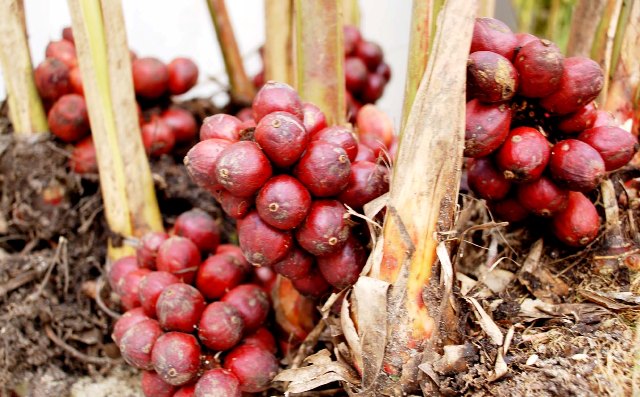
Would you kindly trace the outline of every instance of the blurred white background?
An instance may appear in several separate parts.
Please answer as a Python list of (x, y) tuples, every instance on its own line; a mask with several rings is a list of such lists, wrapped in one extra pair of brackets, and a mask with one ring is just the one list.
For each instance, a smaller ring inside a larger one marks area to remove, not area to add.
[[(226, 81), (224, 66), (206, 5), (206, 0), (123, 0), (129, 45), (140, 56), (154, 56), (166, 61), (178, 56), (190, 57), (199, 65), (201, 73), (197, 90), (189, 94), (210, 95), (221, 90), (208, 80), (212, 76), (221, 81)], [(393, 75), (379, 104), (391, 116), (397, 125), (401, 112), (410, 25), (411, 0), (362, 0), (361, 5), (361, 27), (365, 38), (376, 42), (382, 46), (386, 60), (391, 66)], [(32, 59), (35, 66), (43, 60), (46, 46), (49, 41), (60, 39), (62, 28), (71, 24), (66, 0), (25, 0), (27, 23)], [(264, 17), (263, 0), (227, 0), (227, 5), (241, 52), (245, 57), (246, 68), (252, 76), (260, 66), (257, 50), (264, 40)], [(0, 78), (0, 99), (5, 98), (4, 80)], [(217, 101), (224, 101), (223, 97), (216, 97)]]

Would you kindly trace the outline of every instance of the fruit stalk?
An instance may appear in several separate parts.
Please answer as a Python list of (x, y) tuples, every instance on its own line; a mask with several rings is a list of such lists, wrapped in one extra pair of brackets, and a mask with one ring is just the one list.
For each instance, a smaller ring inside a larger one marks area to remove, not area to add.
[(248, 77), (244, 67), (238, 45), (236, 41), (232, 25), (228, 15), (224, 0), (208, 0), (207, 2), (212, 20), (223, 56), (226, 70), (229, 79), (231, 96), (234, 101), (246, 104), (250, 104), (252, 99), (255, 94), (255, 90), (251, 81)]
[(296, 0), (294, 4), (296, 65), (296, 74), (297, 88), (303, 101), (314, 103), (325, 113), (328, 125), (341, 125), (345, 123), (345, 81), (343, 72), (344, 54), (342, 12), (342, 0), (335, 1), (310, 1)]
[(358, 2), (358, 0), (343, 0), (343, 9), (344, 23), (350, 25), (358, 27), (360, 26), (360, 20), (361, 16), (360, 9)]
[(414, 0), (412, 8), (411, 30), (409, 46), (409, 55), (407, 63), (407, 74), (400, 132), (403, 131), (413, 104), (416, 93), (427, 65), (427, 60), (429, 56), (429, 50), (432, 34), (431, 28), (434, 14), (434, 1), (428, 1)]
[(9, 115), (16, 135), (24, 136), (47, 131), (48, 127), (44, 109), (34, 81), (32, 63), (28, 45), (25, 22), (24, 7), (22, 0), (0, 0), (0, 63), (3, 71), (9, 106)]
[(292, 42), (292, 0), (265, 0), (266, 36), (264, 50), (265, 81), (272, 80), (292, 84), (293, 77)]
[[(78, 0), (69, 0), (73, 28), (79, 64), (84, 83), (84, 88), (96, 151), (106, 217), (111, 231), (125, 237), (140, 236), (149, 231), (159, 231), (163, 229), (161, 217), (155, 194), (152, 177), (140, 134), (133, 87), (130, 58), (126, 37), (124, 20), (120, 1)], [(132, 254), (132, 248), (124, 246), (116, 247), (111, 240), (109, 254), (112, 259)]]
[[(368, 368), (376, 368), (375, 363), (365, 363), (372, 358), (364, 355), (365, 378), (374, 379), (373, 389), (383, 394), (391, 389), (401, 388), (409, 394), (417, 388), (417, 367), (421, 360), (430, 361), (445, 337), (440, 328), (450, 329), (455, 316), (448, 316), (451, 311), (450, 299), (452, 280), (452, 268), (443, 267), (437, 259), (436, 248), (444, 239), (439, 233), (451, 230), (458, 193), (464, 143), (466, 62), (472, 34), (476, 4), (461, 0), (450, 0), (445, 5), (441, 13), (427, 68), (420, 85), (401, 142), (392, 180), (383, 231), (381, 259), (373, 263), (370, 276), (390, 284), (391, 288), (387, 299), (387, 335), (393, 335), (386, 343), (382, 366), (384, 374), (367, 374)], [(444, 285), (440, 283), (441, 273)]]

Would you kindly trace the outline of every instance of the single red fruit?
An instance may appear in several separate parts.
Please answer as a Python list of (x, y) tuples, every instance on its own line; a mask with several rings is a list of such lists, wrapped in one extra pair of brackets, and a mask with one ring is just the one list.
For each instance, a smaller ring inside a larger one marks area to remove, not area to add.
[(376, 43), (364, 40), (358, 42), (356, 47), (355, 54), (358, 58), (362, 59), (370, 72), (375, 72), (377, 68), (383, 60), (383, 52), (381, 47)]
[(228, 192), (224, 188), (220, 188), (215, 196), (221, 207), (226, 214), (232, 218), (237, 219), (243, 219), (252, 207), (255, 201), (254, 197), (237, 197)]
[(170, 153), (175, 144), (175, 136), (172, 129), (160, 117), (154, 116), (151, 121), (143, 124), (141, 128), (142, 138), (143, 144), (148, 155), (155, 157)]
[(217, 248), (216, 254), (228, 256), (232, 258), (234, 262), (244, 270), (245, 274), (249, 274), (255, 268), (246, 259), (240, 247), (232, 244), (222, 244)]
[(363, 103), (374, 103), (382, 97), (386, 84), (386, 80), (381, 76), (375, 73), (369, 73), (367, 77), (367, 81), (365, 86), (361, 94), (361, 99)]
[(76, 51), (73, 42), (62, 39), (64, 40), (53, 41), (48, 44), (45, 51), (45, 58), (54, 58), (64, 63), (71, 69), (77, 67), (78, 63), (76, 55)]
[(342, 192), (348, 184), (351, 166), (348, 155), (341, 146), (330, 142), (320, 141), (316, 141), (310, 143), (294, 170), (294, 174), (301, 183), (316, 197), (325, 197), (334, 196)]
[(600, 224), (600, 219), (596, 209), (589, 199), (579, 192), (570, 192), (567, 206), (564, 210), (554, 215), (552, 225), (554, 233), (558, 239), (567, 245), (574, 247), (581, 247), (587, 245), (597, 237)]
[(468, 89), (472, 96), (483, 102), (487, 102), (491, 103), (508, 101), (514, 97), (518, 87), (518, 73), (514, 67), (508, 59), (496, 53), (487, 51), (478, 51), (470, 54), (467, 65), (467, 83)]
[(239, 111), (237, 112), (235, 117), (238, 118), (241, 122), (254, 121), (253, 119), (253, 115), (251, 107), (244, 107)]
[(120, 286), (123, 282), (124, 277), (128, 274), (139, 269), (138, 265), (134, 256), (128, 256), (119, 259), (111, 263), (107, 271), (109, 284), (112, 290), (119, 294), (120, 294)]
[(560, 132), (571, 134), (579, 133), (587, 129), (594, 127), (594, 124), (598, 115), (598, 111), (595, 103), (591, 102), (577, 111), (562, 118), (557, 122), (557, 127)]
[(303, 125), (309, 136), (313, 136), (317, 132), (321, 130), (327, 126), (326, 116), (324, 114), (318, 107), (311, 103), (306, 102), (302, 104), (304, 116), (303, 117)]
[(201, 351), (200, 346), (197, 340), (193, 335), (177, 332), (168, 332), (157, 339), (153, 347), (151, 356), (154, 369), (164, 382), (176, 386), (181, 386), (191, 381), (196, 378), (200, 367), (200, 357)]
[(158, 251), (162, 243), (169, 238), (169, 235), (163, 232), (148, 232), (142, 237), (136, 250), (136, 256), (137, 262), (140, 267), (155, 270), (156, 268), (156, 259)]
[(194, 117), (188, 110), (173, 107), (168, 109), (161, 114), (161, 120), (172, 130), (175, 142), (188, 142), (194, 140), (197, 134), (197, 125)]
[(170, 273), (161, 271), (152, 271), (144, 276), (139, 282), (138, 291), (140, 304), (142, 307), (146, 315), (152, 318), (156, 318), (156, 304), (160, 295), (165, 288), (170, 285), (180, 283), (180, 280), (174, 275)]
[(574, 191), (587, 192), (596, 188), (604, 177), (605, 173), (605, 164), (598, 151), (586, 143), (573, 139), (569, 139), (556, 143), (551, 153), (549, 166), (553, 179), (560, 185)]
[(516, 198), (509, 197), (501, 201), (489, 202), (489, 208), (495, 217), (498, 219), (512, 223), (522, 221), (528, 217), (529, 213), (519, 202)]
[(515, 49), (518, 44), (518, 39), (506, 24), (496, 19), (484, 17), (476, 19), (474, 26), (470, 52), (483, 51), (490, 51), (499, 54), (509, 60), (513, 59)]
[(268, 81), (258, 92), (254, 98), (252, 106), (254, 116), (254, 120), (258, 123), (264, 116), (277, 111), (287, 112), (293, 114), (298, 120), (302, 120), (304, 116), (302, 108), (302, 104), (297, 92), (290, 86), (284, 83)]
[(293, 244), (293, 239), (290, 232), (276, 229), (269, 225), (261, 219), (257, 211), (252, 211), (237, 223), (239, 243), (245, 257), (250, 262), (257, 265), (266, 266), (270, 266), (284, 258)]
[(318, 132), (311, 137), (311, 141), (323, 141), (337, 144), (343, 148), (347, 154), (351, 163), (355, 160), (358, 150), (358, 143), (351, 129), (343, 126), (331, 126), (333, 127), (328, 127)]
[(147, 57), (134, 59), (132, 63), (133, 81), (135, 92), (138, 96), (148, 99), (157, 99), (166, 93), (168, 89), (169, 79), (169, 74), (167, 66), (161, 61), (155, 58)]
[(166, 286), (156, 301), (156, 311), (158, 320), (163, 329), (170, 331), (176, 331), (188, 333), (192, 333), (196, 330), (196, 326), (205, 308), (205, 302), (201, 293), (193, 287), (187, 284), (179, 283)]
[(309, 143), (309, 135), (299, 119), (293, 115), (289, 113), (279, 111), (268, 114), (261, 119), (256, 126), (254, 133), (255, 142), (259, 145), (270, 160), (278, 167), (288, 167), (297, 162)]
[(172, 273), (179, 277), (182, 281), (189, 284), (193, 282), (197, 268), (200, 263), (200, 252), (197, 246), (190, 240), (186, 238), (178, 236), (172, 236), (161, 244), (157, 254), (156, 264), (158, 270), (165, 271)]
[(265, 81), (265, 75), (264, 70), (262, 70), (256, 74), (252, 79), (252, 82), (255, 88), (258, 89), (264, 85)]
[(516, 33), (515, 35), (517, 42), (516, 50), (518, 50), (523, 47), (527, 44), (533, 41), (538, 40), (540, 40), (535, 35), (527, 33)]
[(232, 256), (221, 254), (217, 254), (208, 257), (200, 266), (196, 277), (196, 287), (204, 296), (208, 300), (213, 300), (221, 298), (226, 293), (237, 286), (244, 280), (247, 275), (244, 268), (236, 262)]
[(354, 161), (354, 164), (358, 162), (365, 161), (376, 163), (376, 157), (372, 149), (365, 145), (361, 143), (359, 143), (356, 157)]
[(174, 227), (174, 233), (179, 236), (185, 237), (191, 240), (199, 249), (203, 253), (215, 252), (220, 241), (220, 233), (218, 225), (214, 219), (209, 214), (199, 209), (195, 208), (181, 214), (176, 220)]
[(596, 118), (592, 127), (592, 128), (604, 126), (618, 126), (618, 124), (614, 116), (609, 112), (602, 110), (598, 110), (597, 113)]
[(123, 308), (126, 310), (132, 309), (141, 305), (139, 297), (139, 286), (140, 282), (145, 276), (151, 272), (152, 270), (140, 268), (142, 269), (137, 269), (129, 273), (121, 279), (118, 290)]
[(504, 175), (494, 164), (491, 158), (487, 157), (485, 158), (480, 158), (469, 161), (468, 166), (467, 178), (469, 186), (478, 197), (487, 200), (501, 200), (505, 198), (509, 192), (512, 184), (510, 180), (506, 179)]
[(256, 143), (248, 141), (242, 141), (233, 143), (222, 151), (217, 160), (215, 165), (217, 181), (234, 196), (243, 197), (248, 197), (253, 195), (272, 175), (272, 170), (270, 162)]
[(549, 144), (545, 136), (541, 134), (538, 130), (528, 127), (519, 127), (512, 130), (504, 143), (498, 150), (496, 156), (496, 165), (503, 171), (505, 178), (521, 182), (531, 181), (539, 178), (549, 162), (550, 151)]
[(67, 26), (68, 27), (64, 27), (62, 31), (62, 35), (63, 39), (72, 42), (70, 43), (74, 43), (74, 39), (73, 32), (71, 27)]
[(35, 69), (34, 74), (35, 83), (38, 90), (38, 92), (43, 99), (49, 101), (55, 101), (62, 96), (71, 92), (70, 75), (70, 70), (68, 66), (59, 60), (54, 58), (47, 58)]
[(76, 94), (83, 95), (84, 97), (84, 90), (82, 81), (82, 77), (80, 69), (76, 66), (70, 70), (69, 75), (69, 83), (71, 87), (71, 91)]
[(303, 295), (312, 298), (321, 298), (331, 289), (331, 285), (326, 281), (317, 267), (313, 267), (305, 277), (296, 279), (291, 281), (296, 290)]
[(98, 167), (95, 147), (91, 135), (77, 142), (73, 149), (70, 160), (70, 166), (73, 172), (80, 174), (98, 173)]
[(223, 139), (234, 142), (239, 140), (240, 126), (243, 124), (241, 120), (231, 115), (221, 113), (205, 118), (200, 129), (200, 137), (201, 141), (214, 138)]
[(195, 385), (194, 397), (214, 397), (218, 396), (223, 397), (241, 397), (242, 394), (239, 387), (239, 382), (235, 375), (228, 371), (223, 369), (212, 369), (204, 373)]
[(331, 254), (336, 252), (345, 244), (348, 237), (350, 229), (348, 221), (349, 216), (344, 206), (338, 200), (317, 200), (312, 203), (308, 216), (296, 232), (296, 237), (300, 246), (312, 254), (318, 256)]
[(618, 127), (608, 127), (597, 127), (586, 130), (579, 135), (578, 139), (588, 144), (598, 152), (604, 161), (606, 171), (612, 171), (622, 167), (630, 162), (637, 150), (638, 146), (638, 142), (637, 138), (627, 131)]
[(519, 81), (518, 92), (525, 97), (534, 98), (539, 98), (547, 96), (554, 92), (560, 87), (561, 79), (563, 72), (563, 63), (564, 57), (558, 47), (553, 43), (547, 40), (534, 40), (520, 48), (514, 62), (514, 66), (519, 74)]
[(338, 197), (341, 202), (355, 209), (361, 209), (365, 204), (387, 192), (389, 189), (389, 172), (386, 167), (367, 161), (358, 161), (352, 164), (349, 182), (346, 188)]
[(89, 118), (85, 101), (82, 96), (75, 94), (69, 94), (61, 96), (53, 106), (49, 112), (48, 117), (48, 123), (52, 133), (65, 142), (74, 142), (86, 136), (89, 132)]
[(258, 194), (256, 200), (256, 209), (261, 219), (269, 225), (282, 230), (289, 230), (294, 228), (300, 224), (305, 218), (311, 204), (311, 196), (307, 189), (296, 179), (288, 175), (283, 174), (274, 177), (267, 181)]
[(261, 327), (252, 334), (242, 339), (241, 344), (244, 345), (250, 345), (258, 347), (268, 351), (273, 354), (276, 354), (277, 350), (276, 342), (274, 337), (272, 333), (265, 327)]
[(343, 32), (344, 48), (345, 56), (352, 55), (355, 51), (357, 47), (359, 42), (362, 41), (361, 33), (357, 27), (352, 25), (343, 25)]
[(232, 372), (238, 379), (240, 383), (240, 390), (251, 393), (260, 392), (266, 390), (277, 373), (279, 369), (278, 361), (274, 355), (265, 349), (250, 345), (242, 345), (235, 348), (227, 354), (224, 360), (224, 368)]
[(147, 370), (153, 369), (153, 365), (151, 361), (151, 353), (153, 346), (158, 338), (162, 335), (162, 330), (156, 320), (148, 319), (133, 325), (124, 333), (118, 345), (122, 356), (128, 364), (136, 368)]
[(237, 309), (228, 303), (218, 301), (208, 305), (201, 316), (198, 328), (198, 335), (201, 342), (207, 347), (213, 350), (220, 351), (228, 350), (237, 344), (240, 340), (245, 329), (243, 320)]
[(504, 142), (508, 135), (512, 117), (512, 110), (507, 104), (486, 104), (481, 102), (477, 99), (473, 99), (467, 103), (466, 108), (465, 143), (464, 156), (474, 158), (485, 157), (497, 149)]
[(392, 142), (394, 134), (393, 133), (393, 123), (390, 117), (385, 113), (374, 105), (368, 104), (362, 107), (358, 113), (356, 122), (358, 135), (361, 140), (366, 136), (371, 136), (376, 140), (380, 141), (384, 146), (388, 147)]
[(239, 313), (243, 320), (245, 332), (255, 330), (261, 326), (267, 318), (270, 308), (270, 303), (268, 295), (258, 285), (252, 284), (244, 284), (236, 287), (231, 290), (224, 295), (221, 300), (233, 306)]
[(354, 284), (358, 279), (367, 259), (367, 255), (365, 250), (361, 243), (354, 237), (350, 237), (342, 248), (334, 254), (323, 256), (318, 258), (318, 267), (324, 279), (334, 287), (340, 290), (344, 289)]
[(184, 159), (184, 163), (190, 176), (197, 185), (211, 192), (221, 187), (217, 181), (216, 176), (216, 163), (222, 151), (232, 143), (222, 139), (208, 139), (197, 143), (188, 152)]
[(562, 210), (566, 207), (569, 195), (569, 191), (559, 187), (548, 178), (543, 176), (535, 181), (519, 185), (518, 187), (517, 194), (520, 204), (529, 211), (537, 215), (547, 217), (552, 215)]
[(582, 57), (572, 57), (564, 59), (563, 66), (564, 67), (559, 88), (550, 95), (544, 98), (540, 101), (540, 105), (548, 111), (557, 115), (566, 115), (578, 111), (580, 108), (594, 100), (599, 94), (602, 89), (604, 82), (604, 77), (602, 69), (598, 63), (590, 59)]
[(136, 324), (145, 320), (151, 319), (144, 313), (144, 309), (142, 307), (138, 307), (127, 311), (118, 319), (114, 325), (113, 330), (111, 337), (114, 342), (119, 345), (123, 335), (132, 327)]
[(187, 385), (180, 388), (172, 397), (194, 397), (195, 395), (195, 384), (190, 384), (192, 385)]
[(361, 92), (367, 83), (368, 70), (366, 65), (362, 59), (357, 57), (349, 57), (345, 59), (344, 68), (346, 89), (352, 93)]
[(293, 247), (290, 251), (282, 260), (273, 265), (273, 270), (279, 274), (292, 280), (303, 278), (308, 275), (313, 265), (314, 261), (313, 257), (303, 250), (297, 247)]
[(167, 65), (168, 77), (168, 90), (173, 95), (179, 95), (185, 93), (197, 84), (198, 76), (198, 67), (193, 61), (187, 58), (183, 58), (179, 57), (174, 59)]
[(379, 75), (384, 78), (384, 79), (387, 83), (390, 80), (391, 76), (391, 69), (390, 67), (387, 63), (383, 62), (377, 68), (375, 73)]
[(142, 375), (141, 382), (142, 391), (145, 397), (173, 397), (176, 395), (174, 393), (177, 389), (173, 386), (163, 381), (161, 377), (154, 371), (144, 371)]

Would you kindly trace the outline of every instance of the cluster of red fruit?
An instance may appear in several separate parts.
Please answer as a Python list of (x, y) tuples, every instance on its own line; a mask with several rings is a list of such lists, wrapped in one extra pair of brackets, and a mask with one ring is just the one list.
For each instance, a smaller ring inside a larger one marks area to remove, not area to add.
[(191, 210), (177, 217), (172, 236), (162, 233), (149, 233), (141, 239), (135, 256), (126, 257), (114, 262), (108, 271), (109, 284), (120, 297), (121, 303), (126, 311), (115, 324), (112, 336), (127, 363), (144, 371), (142, 378), (142, 387), (146, 397), (177, 397), (222, 395), (231, 397), (241, 396), (241, 392), (259, 392), (268, 388), (279, 367), (275, 354), (277, 349), (274, 337), (263, 325), (268, 317), (271, 305), (269, 296), (256, 278), (253, 267), (247, 262), (237, 246), (225, 244), (219, 245), (220, 240), (218, 227), (214, 219), (201, 210)]
[(571, 246), (584, 246), (597, 237), (600, 221), (596, 208), (584, 194), (596, 188), (607, 173), (623, 167), (631, 160), (636, 150), (637, 139), (627, 131), (616, 126), (612, 116), (598, 109), (593, 101), (600, 93), (604, 80), (603, 71), (595, 61), (581, 57), (564, 57), (555, 44), (528, 34), (513, 34), (505, 24), (492, 18), (478, 18), (475, 23), (467, 72), (467, 91), (465, 156), (473, 158), (468, 163), (468, 184), (479, 197), (490, 201), (490, 207), (498, 217), (511, 222), (524, 220), (529, 214), (552, 218), (552, 230), (561, 242)]
[[(245, 123), (230, 115), (220, 114), (205, 119), (200, 132), (201, 141), (186, 154), (185, 164), (195, 183), (212, 193), (227, 215), (237, 220), (240, 247), (249, 263), (270, 268), (291, 280), (296, 289), (306, 296), (321, 297), (333, 287), (342, 289), (355, 282), (366, 261), (365, 241), (356, 237), (351, 228), (358, 222), (351, 220), (345, 204), (360, 211), (364, 204), (386, 192), (388, 188), (388, 170), (378, 162), (373, 150), (359, 143), (350, 128), (339, 126), (327, 127), (325, 116), (315, 105), (302, 102), (294, 89), (283, 83), (267, 82), (255, 96), (252, 107), (255, 128), (242, 129)], [(362, 125), (371, 125), (368, 133), (360, 132), (375, 144), (379, 155), (383, 146), (392, 144), (391, 125), (379, 124), (381, 113), (374, 108), (363, 116)]]
[[(34, 74), (36, 86), (48, 112), (48, 122), (50, 131), (63, 142), (75, 144), (71, 159), (71, 168), (78, 173), (96, 173), (97, 169), (95, 150), (90, 133), (90, 125), (72, 31), (68, 27), (63, 30), (63, 39), (49, 43), (46, 49), (46, 58), (35, 70)], [(183, 94), (196, 84), (198, 76), (198, 68), (191, 60), (184, 58), (176, 58), (167, 65), (154, 58), (138, 58), (131, 52), (134, 85), (136, 94), (141, 102), (157, 101), (168, 96)], [(170, 152), (176, 142), (191, 142), (197, 134), (197, 122), (189, 111), (175, 107), (167, 108), (158, 115), (153, 115), (149, 121), (144, 120), (140, 106), (138, 106), (143, 142), (148, 155), (156, 156)]]
[[(376, 43), (363, 39), (360, 30), (355, 26), (345, 24), (343, 33), (345, 58), (344, 65), (346, 92), (346, 101), (349, 120), (354, 123), (358, 113), (364, 104), (373, 104), (383, 95), (385, 88), (391, 77), (391, 70), (388, 64), (384, 62), (383, 49)], [(258, 89), (264, 85), (264, 70), (254, 76), (254, 84)]]

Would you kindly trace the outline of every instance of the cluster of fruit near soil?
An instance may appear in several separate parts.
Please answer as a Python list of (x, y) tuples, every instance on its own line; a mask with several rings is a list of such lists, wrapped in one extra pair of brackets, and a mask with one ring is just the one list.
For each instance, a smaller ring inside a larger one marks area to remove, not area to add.
[(142, 377), (142, 389), (146, 397), (177, 397), (222, 395), (232, 397), (242, 393), (264, 391), (280, 368), (275, 355), (277, 349), (275, 338), (265, 326), (272, 305), (267, 291), (271, 289), (271, 282), (263, 283), (263, 279), (246, 260), (237, 246), (220, 243), (219, 229), (213, 218), (201, 210), (193, 209), (180, 215), (176, 220), (172, 234), (151, 232), (141, 238), (135, 256), (118, 259), (108, 268), (108, 277), (112, 290), (119, 295), (121, 304), (125, 312), (115, 324), (112, 336), (127, 363), (144, 371)]
[(478, 18), (475, 23), (467, 72), (466, 134), (464, 155), (471, 158), (467, 164), (469, 186), (477, 196), (488, 201), (490, 209), (498, 218), (511, 222), (521, 221), (530, 214), (551, 218), (551, 228), (559, 240), (570, 246), (583, 246), (594, 240), (598, 233), (600, 221), (595, 205), (584, 195), (597, 188), (607, 173), (627, 165), (636, 152), (637, 140), (631, 133), (617, 126), (612, 116), (598, 109), (594, 102), (603, 87), (604, 78), (602, 69), (594, 60), (581, 57), (565, 57), (554, 43), (528, 34), (513, 34), (505, 24), (492, 18)]
[[(344, 63), (344, 68), (346, 91), (346, 101), (349, 121), (354, 122), (358, 113), (363, 105), (376, 103), (383, 95), (385, 88), (391, 77), (391, 70), (388, 64), (384, 62), (384, 55), (382, 49), (378, 44), (364, 39), (356, 26), (345, 25), (343, 33), (345, 58)], [(255, 75), (253, 81), (255, 86), (260, 89), (264, 84), (264, 70)]]
[(355, 282), (365, 263), (367, 256), (365, 246), (368, 242), (363, 223), (351, 217), (346, 206), (361, 212), (363, 205), (388, 191), (389, 174), (381, 159), (393, 141), (392, 125), (388, 117), (371, 105), (357, 116), (360, 144), (349, 126), (327, 126), (325, 115), (314, 105), (302, 102), (294, 89), (284, 83), (268, 82), (258, 91), (252, 105), (254, 128), (241, 129), (247, 124), (230, 115), (220, 114), (206, 118), (200, 130), (200, 141), (187, 154), (184, 161), (191, 176), (198, 185), (212, 193), (226, 214), (237, 220), (239, 244), (247, 260), (256, 266), (269, 267), (289, 279), (299, 292), (310, 297), (321, 297), (333, 288), (344, 289)]
[[(75, 144), (70, 161), (72, 171), (79, 173), (97, 173), (97, 164), (95, 150), (90, 133), (90, 125), (72, 31), (67, 27), (63, 31), (61, 40), (50, 42), (46, 49), (46, 58), (35, 70), (35, 82), (48, 114), (48, 123), (50, 131), (62, 142)], [(177, 58), (166, 64), (155, 58), (139, 58), (131, 51), (133, 83), (138, 100), (138, 110), (143, 141), (147, 154), (154, 156), (169, 153), (178, 142), (191, 143), (197, 135), (197, 122), (191, 113), (181, 108), (169, 106), (170, 95), (179, 95), (187, 92), (196, 84), (198, 77), (198, 69), (194, 62), (186, 58)], [(155, 108), (155, 114), (151, 114), (148, 120), (142, 117), (142, 106)]]

